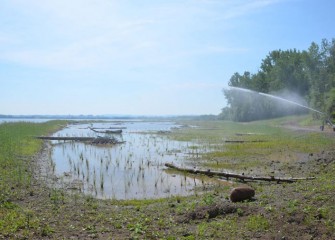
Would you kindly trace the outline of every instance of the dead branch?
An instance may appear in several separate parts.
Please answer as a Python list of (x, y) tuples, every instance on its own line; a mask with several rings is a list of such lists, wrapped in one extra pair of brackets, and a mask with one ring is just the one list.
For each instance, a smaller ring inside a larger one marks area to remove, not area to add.
[(225, 143), (255, 143), (260, 142), (258, 143), (262, 142), (266, 142), (268, 141), (262, 140), (254, 140), (250, 141), (242, 140), (226, 140)]
[(112, 137), (111, 138), (107, 137), (95, 137), (97, 138), (91, 137), (54, 137), (46, 136), (48, 137), (42, 136), (38, 136), (34, 138), (45, 140), (51, 140), (70, 141), (79, 141), (88, 142), (92, 144), (121, 144), (125, 142), (123, 141), (118, 141), (116, 138)]
[(94, 137), (58, 137), (42, 136), (38, 136), (34, 138), (45, 140), (61, 140), (68, 141), (66, 140), (73, 141), (91, 141), (95, 139)]
[(107, 130), (103, 131), (97, 130), (93, 128), (89, 127), (89, 129), (97, 133), (113, 134), (120, 134), (122, 133), (122, 129), (114, 130)]
[(194, 174), (203, 174), (209, 176), (217, 176), (226, 178), (227, 180), (230, 178), (234, 178), (239, 179), (243, 181), (247, 180), (252, 181), (274, 181), (278, 183), (281, 182), (286, 182), (290, 183), (302, 180), (310, 180), (315, 179), (315, 177), (299, 178), (280, 178), (272, 176), (266, 177), (248, 176), (239, 174), (223, 172), (213, 171), (209, 169), (207, 170), (201, 170), (194, 168), (182, 168), (170, 163), (166, 163), (165, 166), (173, 169)]

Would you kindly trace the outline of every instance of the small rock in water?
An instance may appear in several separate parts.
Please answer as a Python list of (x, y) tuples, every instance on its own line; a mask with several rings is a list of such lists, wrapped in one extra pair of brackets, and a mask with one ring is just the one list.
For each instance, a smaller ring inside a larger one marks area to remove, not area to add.
[(250, 187), (237, 187), (233, 189), (230, 195), (230, 200), (233, 202), (239, 202), (245, 200), (250, 199), (255, 196), (255, 190)]

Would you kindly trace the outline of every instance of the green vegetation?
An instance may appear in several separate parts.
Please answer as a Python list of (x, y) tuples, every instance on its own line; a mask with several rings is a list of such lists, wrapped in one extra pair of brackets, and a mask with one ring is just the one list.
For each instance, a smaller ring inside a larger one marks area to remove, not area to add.
[(42, 146), (41, 141), (33, 139), (33, 136), (48, 134), (58, 129), (60, 124), (65, 124), (59, 121), (55, 121), (42, 124), (24, 123), (26, 122), (14, 123), (6, 123), (0, 124), (0, 220), (0, 236), (10, 235), (22, 230), (24, 235), (29, 236), (31, 231), (41, 231), (46, 234), (52, 231), (48, 226), (43, 226), (40, 220), (36, 218), (32, 210), (28, 207), (23, 207), (15, 202), (25, 198), (28, 195), (33, 195), (33, 178), (32, 159), (35, 157), (36, 153), (40, 151)]
[[(296, 128), (308, 129), (310, 124), (315, 123), (310, 116), (305, 115), (296, 117), (292, 116), (269, 120), (243, 124), (234, 122), (219, 121), (215, 122), (202, 121), (192, 122), (184, 122), (190, 125), (198, 124), (199, 128), (185, 128), (173, 134), (172, 137), (178, 140), (193, 141), (201, 143), (200, 152), (202, 148), (206, 153), (201, 155), (202, 157), (196, 159), (197, 163), (201, 162), (204, 167), (209, 167), (213, 169), (220, 169), (244, 171), (251, 172), (266, 173), (273, 172), (272, 161), (280, 161), (285, 174), (293, 173), (296, 169), (291, 167), (288, 169), (290, 163), (295, 162), (303, 157), (307, 158), (309, 153), (315, 152), (321, 149), (332, 149), (334, 142), (327, 136), (319, 132), (294, 131), (281, 127), (285, 126), (291, 127), (293, 122)], [(226, 141), (244, 141), (244, 143), (226, 143)], [(310, 126), (310, 129), (314, 129), (318, 130), (318, 126)]]
[[(0, 185), (1, 189), (0, 204), (0, 238), (10, 239), (166, 239), (284, 239), (288, 237), (294, 239), (333, 239), (335, 235), (335, 182), (334, 173), (335, 169), (334, 134), (330, 131), (321, 132), (305, 130), (319, 129), (314, 124), (312, 117), (300, 116), (248, 123), (239, 123), (216, 121), (190, 121), (182, 123), (198, 127), (177, 129), (167, 136), (181, 140), (193, 140), (195, 144), (190, 146), (189, 151), (199, 151), (199, 156), (193, 155), (187, 160), (196, 163), (199, 168), (225, 169), (234, 172), (243, 172), (252, 175), (257, 174), (261, 175), (316, 176), (315, 180), (284, 184), (255, 182), (243, 183), (234, 183), (230, 185), (215, 184), (192, 196), (173, 196), (165, 199), (145, 200), (101, 200), (54, 186), (47, 185), (44, 180), (36, 176), (38, 167), (37, 162), (38, 154), (44, 143), (31, 137), (37, 135), (46, 135), (61, 127), (65, 122), (51, 122), (38, 124), (28, 123), (6, 123), (0, 125)], [(241, 184), (248, 184), (256, 190), (255, 200), (233, 204), (228, 200), (230, 188)], [(213, 213), (216, 205), (223, 208), (229, 205), (237, 211)], [(226, 143), (225, 140), (243, 140), (245, 143)], [(287, 128), (293, 126), (298, 129)]]
[[(58, 129), (61, 122), (55, 122), (51, 122), (42, 124), (36, 124), (20, 122), (21, 123), (6, 123), (0, 124), (0, 164), (1, 186), (0, 184), (1, 192), (1, 200), (3, 201), (8, 198), (17, 198), (21, 195), (13, 196), (12, 189), (18, 187), (21, 189), (29, 188), (31, 184), (32, 172), (30, 168), (30, 161), (41, 148), (41, 141), (33, 139), (33, 136), (50, 133)], [(19, 193), (14, 191), (15, 193)]]
[[(304, 99), (311, 107), (323, 112), (332, 117), (335, 117), (335, 38), (331, 42), (324, 39), (320, 45), (313, 42), (308, 50), (301, 51), (293, 50), (275, 50), (269, 53), (262, 61), (260, 69), (257, 73), (253, 74), (247, 71), (242, 74), (236, 73), (230, 78), (229, 86), (251, 89), (257, 92), (270, 93), (275, 93), (282, 96), (295, 99), (300, 95), (300, 100)], [(297, 113), (302, 113), (307, 111), (300, 107), (293, 107), (292, 105), (281, 102), (279, 103), (263, 96), (255, 94), (237, 92), (237, 91), (225, 89), (224, 94), (228, 102), (228, 107), (224, 108), (221, 114), (221, 118), (239, 121), (249, 121), (261, 119), (265, 119)], [(316, 112), (314, 117), (320, 117)]]

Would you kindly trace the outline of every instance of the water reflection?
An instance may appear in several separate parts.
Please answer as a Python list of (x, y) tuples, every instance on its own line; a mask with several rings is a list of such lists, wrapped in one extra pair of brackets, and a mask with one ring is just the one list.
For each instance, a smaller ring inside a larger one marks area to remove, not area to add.
[(85, 193), (94, 195), (99, 198), (132, 199), (136, 199), (166, 197), (173, 195), (186, 195), (192, 193), (195, 185), (200, 185), (202, 181), (182, 175), (170, 174), (164, 171), (164, 163), (173, 161), (179, 165), (184, 165), (187, 158), (186, 153), (190, 152), (189, 147), (192, 143), (174, 141), (170, 140), (164, 135), (155, 134), (156, 131), (169, 131), (175, 124), (168, 122), (110, 122), (108, 123), (100, 123), (71, 125), (63, 130), (56, 133), (55, 136), (71, 136), (94, 137), (102, 135), (89, 129), (90, 128), (108, 129), (113, 128), (122, 127), (123, 135), (114, 135), (125, 143), (119, 145), (107, 146), (100, 146), (87, 144), (79, 142), (63, 142), (53, 141), (52, 159), (54, 163), (54, 170), (55, 174), (61, 177), (70, 189), (79, 189)]

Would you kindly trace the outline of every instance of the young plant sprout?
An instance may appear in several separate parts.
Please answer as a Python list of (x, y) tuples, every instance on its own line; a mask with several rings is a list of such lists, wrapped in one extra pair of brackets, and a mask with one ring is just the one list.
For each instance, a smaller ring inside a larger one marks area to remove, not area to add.
[[(188, 142), (180, 142), (170, 139), (166, 136), (158, 135), (154, 132), (146, 132), (146, 127), (152, 128), (157, 124), (157, 131), (159, 131), (159, 123), (148, 123), (144, 123), (138, 124), (138, 130), (133, 132), (124, 131), (122, 138), (123, 143), (115, 145), (103, 145), (99, 146), (81, 142), (63, 142), (53, 146), (51, 157), (55, 163), (53, 167), (56, 174), (62, 174), (62, 171), (67, 172), (73, 172), (72, 177), (81, 179), (83, 183), (82, 191), (95, 195), (96, 197), (122, 199), (127, 198), (162, 197), (174, 194), (185, 195), (190, 193), (190, 190), (201, 180), (195, 180), (191, 181), (187, 175), (174, 174), (174, 177), (169, 177), (170, 173), (164, 171), (164, 163), (173, 161), (182, 164), (190, 156), (184, 154), (191, 149), (188, 146), (195, 146), (191, 151), (200, 158), (202, 150), (199, 144)], [(79, 131), (70, 125), (69, 127), (55, 134), (58, 136), (76, 136), (75, 131)], [(80, 136), (85, 137), (98, 137), (99, 133), (94, 133), (83, 125), (80, 129)], [(99, 129), (103, 126), (98, 123), (92, 123), (91, 127)], [(129, 124), (125, 123), (125, 127), (137, 127), (136, 123)], [(171, 128), (175, 125), (171, 122), (170, 126)]]

